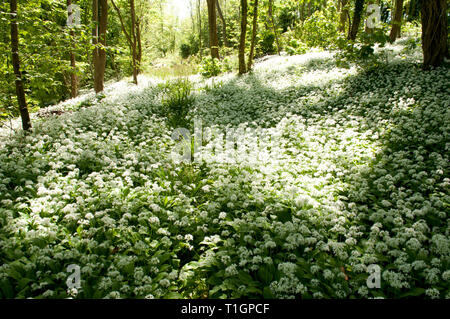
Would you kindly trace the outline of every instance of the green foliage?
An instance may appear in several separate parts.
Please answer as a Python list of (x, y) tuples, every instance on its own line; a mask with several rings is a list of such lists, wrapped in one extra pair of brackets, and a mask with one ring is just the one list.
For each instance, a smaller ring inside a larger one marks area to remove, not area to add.
[(180, 56), (184, 59), (188, 58), (191, 54), (192, 49), (191, 48), (189, 44), (183, 43), (180, 47)]
[(186, 116), (190, 110), (194, 102), (194, 98), (191, 92), (193, 87), (192, 83), (186, 78), (176, 78), (178, 79), (168, 81), (160, 85), (163, 95), (161, 100), (165, 114), (166, 112), (170, 127), (186, 127), (187, 123), (186, 120)]
[(287, 2), (281, 9), (278, 16), (278, 25), (281, 29), (283, 33), (288, 31), (288, 29), (294, 27), (298, 19), (296, 15), (295, 6), (295, 2)]
[(185, 59), (191, 55), (196, 55), (199, 51), (199, 45), (198, 38), (191, 34), (188, 38), (186, 42), (181, 44), (180, 47), (180, 56)]
[[(342, 67), (348, 67), (353, 63), (366, 70), (370, 70), (384, 65), (387, 61), (386, 50), (383, 49), (389, 39), (388, 34), (389, 25), (381, 23), (379, 27), (375, 28), (370, 32), (360, 32), (356, 41), (350, 41), (342, 35), (337, 37), (334, 42), (333, 47), (338, 50), (336, 57), (337, 64)], [(375, 50), (376, 45), (380, 49), (377, 54)]]
[(307, 52), (308, 50), (308, 46), (299, 40), (295, 39), (296, 38), (291, 38), (285, 47), (285, 51), (290, 55), (294, 55), (303, 54)]
[(197, 65), (193, 63), (185, 63), (181, 64), (179, 63), (177, 64), (172, 64), (159, 67), (155, 68), (156, 67), (149, 67), (146, 73), (150, 76), (153, 76), (158, 78), (165, 79), (175, 77), (183, 77), (198, 73), (197, 72)]
[(336, 16), (331, 13), (322, 11), (316, 11), (309, 17), (306, 20), (300, 28), (301, 35), (300, 39), (310, 47), (315, 47), (328, 48), (333, 42), (337, 36), (337, 20)]
[[(65, 0), (47, 1), (34, 1), (19, 1), (18, 6), (19, 36), (21, 68), (28, 107), (33, 111), (56, 103), (70, 97), (70, 78), (72, 71), (77, 75), (79, 88), (92, 87), (92, 40), (89, 9), (93, 3), (86, 1), (79, 1), (81, 25), (71, 28), (66, 26), (67, 12), (67, 5)], [(11, 60), (9, 26), (9, 7), (7, 2), (1, 2), (0, 7), (0, 55), (6, 57), (0, 60), (0, 114), (17, 115), (17, 103), (15, 94), (14, 79)], [(122, 36), (119, 20), (112, 13), (108, 19), (107, 52), (107, 60), (105, 76), (106, 81), (111, 78), (119, 78), (131, 74), (129, 48)], [(70, 66), (70, 51), (75, 53), (76, 67), (74, 72)]]
[(259, 42), (259, 48), (258, 46), (259, 51), (261, 51), (263, 55), (272, 54), (276, 53), (276, 48), (274, 44), (275, 40), (275, 36), (274, 33), (268, 30), (264, 30), (261, 35), (260, 34), (261, 39)]
[(341, 50), (336, 53), (336, 65), (341, 67), (348, 68), (353, 64), (355, 64), (359, 67), (367, 71), (370, 71), (387, 63), (387, 57), (385, 51), (382, 51), (376, 54), (373, 45), (369, 44), (355, 43), (347, 43)]
[[(68, 50), (70, 46), (69, 30), (65, 26), (66, 11), (65, 2), (59, 1), (30, 1), (19, 3), (18, 8), (19, 36), (21, 68), (28, 104), (31, 109), (47, 106), (67, 97), (69, 93), (67, 82), (70, 76), (70, 70), (68, 58)], [(17, 105), (14, 86), (14, 79), (11, 60), (9, 26), (10, 22), (8, 2), (1, 2), (0, 7), (0, 55), (6, 58), (0, 60), (0, 69), (2, 73), (0, 80), (0, 99), (5, 110), (10, 110)]]
[(227, 72), (232, 70), (232, 68), (230, 64), (230, 60), (227, 58), (223, 58), (225, 59), (221, 60), (208, 56), (203, 58), (201, 63), (199, 69), (201, 75), (207, 78), (211, 77), (216, 76), (223, 72)]
[(414, 38), (408, 38), (404, 44), (404, 48), (402, 49), (402, 53), (409, 54), (410, 54), (417, 50), (417, 48), (420, 48), (421, 46), (421, 38), (416, 38), (412, 37)]

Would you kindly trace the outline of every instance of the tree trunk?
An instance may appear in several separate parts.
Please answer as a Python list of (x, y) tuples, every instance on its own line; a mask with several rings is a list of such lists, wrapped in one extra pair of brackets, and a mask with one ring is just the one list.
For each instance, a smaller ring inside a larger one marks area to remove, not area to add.
[(97, 89), (97, 83), (98, 77), (97, 70), (99, 62), (98, 41), (98, 30), (99, 16), (98, 12), (99, 6), (98, 0), (93, 0), (92, 5), (92, 20), (93, 24), (92, 35), (92, 43), (94, 47), (93, 51), (93, 55), (94, 77), (94, 88), (96, 92), (100, 92)]
[(164, 14), (163, 1), (165, 0), (159, 0), (159, 8), (161, 17), (161, 21), (159, 22), (161, 22), (160, 26), (161, 30), (160, 28), (161, 36), (164, 32)]
[(348, 0), (340, 0), (341, 6), (340, 17), (340, 21), (339, 30), (341, 33), (345, 33), (345, 27), (348, 14), (348, 9), (347, 4), (348, 6)]
[(133, 82), (138, 85), (137, 75), (138, 75), (137, 54), (137, 43), (136, 28), (136, 24), (135, 9), (134, 0), (130, 0), (130, 4), (131, 24), (131, 30), (133, 39), (132, 40), (132, 53), (133, 73)]
[[(70, 37), (71, 46), (69, 54), (70, 54), (71, 76), (71, 98), (75, 98), (77, 96), (78, 92), (78, 81), (76, 73), (76, 62), (74, 50), (75, 50), (75, 33), (73, 29), (71, 29), (69, 33)], [(71, 0), (67, 0), (68, 14), (70, 17), (73, 13), (72, 9), (72, 2)]]
[(142, 52), (142, 50), (141, 33), (140, 24), (140, 20), (138, 20), (136, 24), (136, 28), (137, 46), (137, 63), (138, 61), (137, 68), (138, 74), (141, 73)]
[(16, 91), (20, 114), (21, 114), (22, 126), (23, 130), (28, 131), (31, 127), (31, 122), (28, 110), (26, 101), (22, 76), (20, 69), (19, 48), (18, 30), (17, 13), (17, 0), (10, 0), (11, 26), (11, 41), (12, 61), (15, 77), (15, 81)]
[(257, 30), (257, 26), (258, 6), (258, 0), (254, 0), (254, 10), (253, 14), (252, 31), (252, 35), (250, 51), (247, 70), (249, 71), (251, 69), (254, 55), (255, 42), (256, 38)]
[(197, 5), (198, 16), (199, 24), (199, 52), (201, 58), (202, 56), (202, 32), (201, 15), (201, 0), (198, 0)]
[(120, 10), (115, 3), (114, 0), (111, 0), (111, 2), (118, 15), (122, 30), (125, 35), (127, 41), (129, 45), (132, 56), (132, 65), (133, 79), (133, 83), (138, 84), (137, 76), (139, 72), (141, 57), (142, 51), (141, 53), (140, 32), (139, 23), (136, 22), (135, 5), (134, 0), (130, 0), (131, 31), (131, 36), (126, 27)]
[(306, 19), (305, 14), (305, 1), (303, 1), (301, 5), (300, 14), (300, 19), (303, 23), (305, 19)]
[(216, 17), (215, 0), (207, 0), (208, 13), (209, 31), (209, 42), (211, 53), (212, 58), (216, 58), (219, 59), (219, 52), (218, 39), (217, 30)]
[(242, 0), (240, 1), (241, 5), (241, 11), (242, 9), (241, 19), (241, 30), (240, 37), (239, 52), (238, 56), (239, 62), (239, 74), (243, 74), (246, 73), (245, 54), (245, 47), (247, 20), (247, 0)]
[(277, 50), (278, 56), (280, 53), (280, 47), (277, 33), (275, 24), (274, 23), (273, 12), (272, 7), (273, 9), (273, 0), (269, 0), (268, 15), (269, 15), (270, 23), (271, 23), (274, 34)]
[(364, 6), (364, 0), (356, 0), (354, 11), (353, 20), (349, 29), (349, 32), (348, 39), (353, 41), (357, 38), (356, 37), (359, 27), (361, 20), (362, 13)]
[(392, 26), (390, 34), (390, 41), (391, 43), (395, 41), (400, 35), (401, 25), (402, 21), (403, 5), (403, 0), (395, 0), (395, 10), (392, 22)]
[(216, 2), (217, 11), (222, 22), (223, 38), (225, 48), (226, 47), (228, 47), (228, 41), (227, 37), (226, 24), (225, 19), (222, 12), (221, 8), (219, 4), (219, 0), (214, 1)]
[[(364, 31), (369, 34), (373, 32), (373, 28), (369, 27), (368, 21), (367, 19), (365, 25), (365, 29)], [(371, 5), (375, 2), (370, 0), (368, 1), (368, 5)]]
[(93, 30), (93, 43), (95, 47), (93, 51), (94, 77), (94, 89), (96, 93), (103, 91), (104, 87), (104, 78), (106, 63), (106, 53), (105, 49), (106, 45), (107, 16), (108, 11), (107, 0), (93, 0), (93, 21), (94, 25)]
[(445, 57), (449, 57), (448, 45), (447, 40), (448, 35), (447, 22), (447, 5), (446, 0), (428, 0), (422, 2), (421, 12), (422, 32), (422, 47), (424, 60), (423, 61), (423, 68), (427, 69), (431, 66), (436, 67), (442, 64)]

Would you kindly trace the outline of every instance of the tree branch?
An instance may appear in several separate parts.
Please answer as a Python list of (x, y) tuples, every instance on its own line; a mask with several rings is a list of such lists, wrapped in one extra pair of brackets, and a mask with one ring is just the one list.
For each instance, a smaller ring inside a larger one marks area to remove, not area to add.
[(119, 19), (121, 24), (122, 30), (124, 33), (130, 46), (134, 45), (133, 44), (132, 40), (129, 34), (126, 30), (123, 20), (120, 10), (116, 5), (113, 0), (111, 0), (111, 2), (113, 5), (113, 6), (118, 14)]

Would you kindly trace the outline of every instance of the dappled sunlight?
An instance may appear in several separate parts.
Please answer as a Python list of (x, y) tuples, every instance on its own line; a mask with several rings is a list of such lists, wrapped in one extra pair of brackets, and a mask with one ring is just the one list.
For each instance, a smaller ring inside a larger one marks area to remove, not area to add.
[[(447, 255), (443, 206), (446, 200), (444, 189), (448, 184), (448, 153), (444, 152), (448, 127), (444, 84), (449, 75), (445, 68), (426, 73), (411, 67), (411, 61), (401, 61), (375, 72), (336, 68), (333, 54), (322, 52), (290, 57), (272, 57), (255, 65), (255, 72), (238, 78), (230, 73), (207, 80), (192, 76), (194, 101), (186, 119), (195, 144), (195, 126), (201, 120), (201, 148), (191, 155), (194, 162), (176, 163), (170, 155), (178, 142), (170, 137), (173, 131), (163, 104), (161, 80), (140, 75), (138, 87), (124, 80), (107, 86), (103, 97), (89, 93), (53, 107), (70, 112), (37, 118), (32, 132), (23, 138), (19, 133), (3, 143), (0, 153), (2, 248), (6, 262), (0, 268), (0, 278), (9, 278), (10, 266), (37, 282), (49, 268), (48, 279), (64, 278), (66, 264), (75, 259), (82, 265), (85, 283), (78, 296), (108, 296), (115, 285), (127, 283), (132, 288), (125, 294), (135, 297), (164, 297), (173, 289), (190, 294), (206, 293), (194, 284), (199, 281), (226, 282), (208, 296), (239, 296), (242, 272), (260, 278), (262, 269), (280, 274), (249, 282), (250, 296), (293, 297), (300, 293), (319, 298), (327, 295), (325, 283), (329, 280), (339, 296), (367, 297), (366, 281), (360, 278), (373, 263), (392, 268), (383, 274), (388, 298), (416, 281), (409, 274), (411, 269), (423, 269), (425, 250), (433, 269), (423, 275), (425, 288), (436, 285), (436, 276), (448, 277), (444, 260)], [(31, 284), (24, 294), (55, 296), (55, 292), (43, 282)], [(399, 248), (401, 244), (415, 252), (405, 257)], [(283, 64), (281, 71), (272, 67), (274, 62)], [(417, 241), (404, 237), (409, 232)], [(386, 247), (393, 247), (392, 253), (386, 254)], [(431, 242), (429, 247), (420, 243)]]

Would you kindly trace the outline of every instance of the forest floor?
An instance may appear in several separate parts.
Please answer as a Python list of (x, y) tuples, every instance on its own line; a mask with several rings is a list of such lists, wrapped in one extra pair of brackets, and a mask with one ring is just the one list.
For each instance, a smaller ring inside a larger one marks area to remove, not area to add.
[[(192, 137), (202, 131), (202, 145), (192, 154), (194, 161), (176, 162), (176, 151), (183, 143), (171, 138), (176, 127), (170, 127), (160, 81), (141, 75), (139, 87), (123, 81), (109, 85), (101, 97), (90, 93), (33, 114), (33, 130), (28, 136), (2, 127), (0, 143), (0, 297), (94, 298), (227, 298), (231, 297), (306, 298), (390, 298), (409, 297), (450, 298), (450, 86), (450, 70), (444, 67), (422, 72), (417, 51), (406, 52), (398, 45), (376, 69), (364, 70), (354, 65), (342, 69), (331, 52), (312, 52), (299, 56), (273, 56), (258, 61), (252, 73), (240, 77), (228, 74), (207, 80), (192, 75), (192, 102), (184, 125)], [(69, 265), (80, 266), (80, 289), (68, 287)]]

